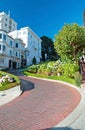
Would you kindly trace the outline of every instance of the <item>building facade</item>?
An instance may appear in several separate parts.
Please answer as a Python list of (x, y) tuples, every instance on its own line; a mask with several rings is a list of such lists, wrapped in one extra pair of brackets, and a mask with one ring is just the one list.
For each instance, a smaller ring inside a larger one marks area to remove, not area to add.
[(4, 13), (6, 12), (1, 12), (0, 15), (0, 29), (5, 30), (3, 31), (9, 32), (13, 31), (17, 29), (17, 23), (11, 18), (10, 17), (10, 13), (8, 14)]
[(0, 69), (7, 68), (13, 69), (27, 66), (32, 64), (32, 61), (35, 56), (37, 63), (41, 62), (40, 61), (41, 55), (41, 39), (28, 27), (21, 28), (20, 30), (17, 30), (17, 23), (12, 19), (11, 19), (9, 15), (8, 16), (5, 12), (1, 12), (3, 13), (0, 13)]
[(27, 66), (31, 64), (32, 64), (32, 60), (35, 56), (36, 58), (37, 63), (41, 62), (40, 61), (41, 55), (41, 40), (29, 27), (25, 27), (23, 28), (19, 29), (21, 30), (16, 30), (12, 32), (9, 33), (9, 37), (10, 36), (15, 39), (16, 38), (18, 38), (22, 40), (25, 45), (26, 57), (27, 62)]
[(22, 58), (25, 59), (25, 49), (24, 46), (26, 45), (24, 45), (22, 40), (20, 39), (14, 39), (7, 34), (8, 33), (2, 30), (0, 30), (0, 69), (8, 68), (12, 69), (19, 68), (21, 67), (22, 59)]

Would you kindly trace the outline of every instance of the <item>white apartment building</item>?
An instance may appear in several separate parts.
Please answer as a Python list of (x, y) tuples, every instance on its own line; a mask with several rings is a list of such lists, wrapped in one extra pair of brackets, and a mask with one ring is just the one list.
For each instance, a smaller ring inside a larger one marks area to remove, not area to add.
[(14, 20), (10, 18), (10, 15), (8, 15), (4, 12), (1, 12), (0, 15), (0, 69), (5, 68), (9, 68), (13, 69), (14, 68), (18, 68), (26, 66), (33, 64), (32, 63), (33, 58), (35, 57), (38, 64), (40, 62), (41, 54), (41, 39), (28, 27), (21, 28), (20, 30), (17, 30), (17, 24)]
[(25, 27), (23, 28), (19, 29), (21, 30), (16, 30), (14, 31), (9, 33), (8, 35), (9, 35), (13, 38), (15, 39), (16, 38), (22, 39), (24, 44), (25, 44), (26, 56), (27, 62), (27, 66), (33, 63), (32, 62), (33, 57), (36, 57), (36, 60), (38, 64), (40, 62), (41, 54), (41, 40), (29, 27)]
[(0, 30), (0, 69), (8, 68), (12, 69), (15, 68), (13, 69), (18, 68), (20, 68), (21, 67), (23, 63), (22, 62), (22, 58), (25, 59), (25, 50), (24, 46), (25, 46), (22, 41), (23, 40), (18, 39), (14, 39), (7, 34), (8, 33), (2, 30)]
[(17, 24), (14, 20), (10, 18), (10, 12), (8, 15), (4, 12), (1, 12), (0, 15), (0, 29), (5, 30), (3, 31), (9, 32), (13, 31), (17, 29)]

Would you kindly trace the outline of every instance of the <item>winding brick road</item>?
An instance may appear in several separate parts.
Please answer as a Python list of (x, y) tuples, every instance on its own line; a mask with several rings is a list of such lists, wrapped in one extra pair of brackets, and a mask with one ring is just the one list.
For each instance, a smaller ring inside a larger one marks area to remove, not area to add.
[(61, 121), (67, 116), (75, 109), (78, 104), (81, 98), (81, 97), (77, 90), (74, 89), (61, 83), (60, 85), (60, 83), (48, 81), (37, 79), (24, 76), (20, 76), (20, 77), (22, 80), (22, 88), (24, 91), (22, 95), (16, 99), (9, 103), (5, 105), (0, 107), (0, 130), (44, 130), (49, 129), (54, 126)]

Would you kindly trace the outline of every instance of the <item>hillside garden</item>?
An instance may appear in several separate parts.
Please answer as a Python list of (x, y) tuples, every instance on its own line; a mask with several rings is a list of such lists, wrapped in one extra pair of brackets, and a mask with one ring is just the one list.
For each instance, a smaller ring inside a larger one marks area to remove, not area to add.
[(68, 62), (70, 63), (63, 63), (59, 60), (55, 61), (49, 61), (44, 63), (44, 62), (40, 64), (29, 66), (24, 72), (25, 75), (38, 77), (41, 78), (46, 78), (51, 79), (64, 81), (78, 86), (81, 84), (81, 76), (79, 72), (79, 68), (78, 64), (72, 63)]
[[(51, 60), (34, 65), (28, 67), (24, 72), (24, 74), (38, 77), (47, 78), (51, 79), (60, 80), (71, 83), (72, 84), (76, 84), (74, 85), (80, 86), (81, 84), (82, 78), (80, 73), (79, 72), (79, 60), (82, 55), (82, 51), (83, 53), (85, 50), (85, 28), (82, 27), (76, 24), (68, 24), (64, 25), (62, 29), (61, 29), (57, 35), (55, 35), (54, 46), (54, 50), (56, 50), (57, 54), (61, 58), (55, 61), (51, 61)], [(57, 59), (56, 57), (55, 59)]]

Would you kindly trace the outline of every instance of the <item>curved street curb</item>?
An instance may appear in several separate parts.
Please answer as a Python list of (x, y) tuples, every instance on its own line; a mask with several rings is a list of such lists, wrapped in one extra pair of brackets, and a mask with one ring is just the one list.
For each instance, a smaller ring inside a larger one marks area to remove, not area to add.
[[(56, 82), (60, 83), (65, 84), (78, 90), (78, 91), (82, 96), (81, 92), (81, 88), (78, 87), (69, 83), (63, 81), (57, 80), (48, 79), (44, 78), (40, 78), (31, 76), (27, 76), (29, 77), (37, 79), (45, 80), (50, 81)], [(25, 76), (25, 75), (24, 74), (24, 76)]]
[[(83, 90), (80, 90), (81, 98), (81, 100), (77, 107), (76, 107), (72, 113), (71, 112), (69, 116), (68, 116), (62, 121), (57, 125), (54, 127), (52, 128), (57, 128), (61, 127), (59, 128), (64, 127), (62, 128), (67, 127), (69, 126), (70, 128), (70, 125), (72, 129), (74, 127), (72, 127), (74, 123), (78, 120), (79, 120), (79, 119), (81, 115), (84, 111), (85, 105), (85, 96), (83, 92), (81, 91)], [(80, 122), (82, 122), (81, 119)], [(79, 122), (79, 124), (80, 124), (80, 123)], [(85, 129), (85, 128), (84, 127), (84, 129)], [(52, 129), (51, 128), (51, 130), (52, 130)]]
[[(81, 120), (80, 118), (82, 114), (83, 115), (84, 112), (85, 114), (85, 90), (81, 85), (81, 88), (79, 88), (76, 86), (62, 81), (54, 80), (47, 79), (41, 78), (36, 78), (39, 79), (46, 80), (56, 82), (65, 84), (71, 86), (69, 87), (74, 87), (72, 88), (77, 89), (81, 96), (81, 99), (78, 105), (73, 111), (73, 112), (70, 113), (69, 116), (68, 116), (62, 121), (58, 124), (52, 128), (51, 129), (51, 130), (55, 130), (53, 129), (57, 130), (57, 128), (60, 129), (58, 128), (62, 129), (61, 128), (65, 129), (66, 127), (66, 129), (69, 128), (67, 129), (72, 128), (70, 129), (74, 128), (72, 129), (78, 128), (80, 130), (85, 130), (85, 125), (82, 126), (82, 121), (85, 117)], [(30, 77), (32, 78), (32, 76), (27, 76)], [(33, 78), (35, 78), (34, 76)]]
[[(71, 114), (61, 122), (56, 126), (53, 128), (53, 130), (58, 128), (62, 128), (63, 126), (63, 128), (67, 126), (71, 126), (72, 128), (72, 126), (81, 115), (83, 111), (84, 113), (84, 109), (85, 101), (84, 102), (85, 97), (84, 94), (81, 89), (76, 87), (73, 85), (60, 81), (53, 80), (47, 79), (42, 79), (44, 82), (44, 80), (48, 80), (50, 83), (50, 81), (57, 82), (64, 84), (69, 85), (69, 87), (72, 87), (78, 90), (78, 91), (81, 95), (81, 102), (80, 100), (79, 104)], [(32, 77), (30, 76), (28, 77), (34, 78), (36, 77)], [(3, 98), (7, 96), (2, 96), (2, 98)], [(42, 78), (38, 78), (36, 79), (40, 79)], [(73, 112), (73, 116), (72, 114)], [(82, 130), (81, 128), (80, 130)], [(84, 128), (83, 130), (85, 130)], [(16, 91), (15, 92), (16, 94)], [(10, 92), (9, 91), (9, 93), (10, 93)], [(13, 94), (12, 95), (13, 97)], [(9, 97), (9, 99), (10, 99), (10, 98)], [(67, 119), (67, 120), (66, 121), (66, 119)], [(63, 123), (63, 121), (64, 121), (64, 122)], [(77, 130), (78, 130), (78, 129), (77, 128)]]
[(21, 95), (22, 91), (20, 88), (20, 85), (17, 86), (7, 90), (1, 91), (0, 92), (0, 106), (1, 106), (11, 101)]

